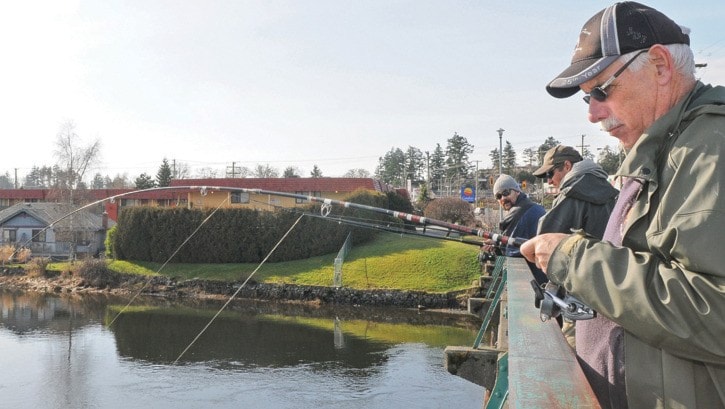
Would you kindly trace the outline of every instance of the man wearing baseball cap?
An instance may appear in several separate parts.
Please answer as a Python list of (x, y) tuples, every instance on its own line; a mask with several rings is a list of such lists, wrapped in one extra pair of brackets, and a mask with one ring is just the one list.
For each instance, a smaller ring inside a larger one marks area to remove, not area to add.
[[(588, 159), (584, 159), (572, 146), (558, 145), (548, 150), (544, 156), (541, 167), (533, 172), (534, 176), (546, 179), (549, 184), (557, 188), (558, 192), (549, 211), (539, 219), (537, 233), (567, 233), (581, 229), (589, 235), (601, 239), (611, 212), (615, 204), (618, 192), (607, 179), (608, 175), (601, 166)], [(575, 323), (563, 318), (562, 329), (567, 341), (572, 347), (576, 348)]]
[(582, 229), (589, 235), (599, 238), (603, 236), (607, 221), (616, 201), (618, 192), (607, 179), (608, 175), (601, 166), (595, 163), (590, 159), (584, 159), (572, 146), (558, 145), (548, 150), (543, 158), (542, 166), (532, 173), (535, 177), (546, 179), (549, 184), (559, 189), (551, 209), (539, 220), (538, 233), (550, 233), (554, 232), (569, 233), (573, 230)]
[(584, 24), (570, 65), (546, 86), (548, 93), (557, 98), (567, 98), (582, 90), (588, 111), (588, 119), (619, 140), (628, 153), (617, 173), (624, 180), (618, 199), (610, 217), (602, 240), (582, 234), (545, 233), (522, 244), (521, 254), (541, 267), (552, 281), (598, 311), (597, 319), (577, 322), (577, 356), (602, 408), (725, 408), (725, 254), (721, 239), (725, 226), (725, 195), (720, 191), (725, 181), (725, 87), (705, 85), (695, 78), (694, 56), (689, 46), (689, 31), (653, 8), (634, 2), (621, 2), (605, 8)]

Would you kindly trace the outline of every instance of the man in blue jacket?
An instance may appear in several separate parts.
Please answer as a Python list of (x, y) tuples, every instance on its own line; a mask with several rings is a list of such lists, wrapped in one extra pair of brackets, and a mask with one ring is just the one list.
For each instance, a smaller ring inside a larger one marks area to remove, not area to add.
[[(541, 205), (534, 202), (522, 191), (518, 183), (510, 175), (502, 174), (496, 181), (493, 189), (494, 195), (499, 204), (506, 212), (503, 219), (500, 223), (499, 227), (503, 235), (511, 237), (523, 238), (527, 239), (536, 235), (539, 218), (545, 214), (545, 209)], [(547, 281), (545, 274), (532, 263), (528, 263), (536, 280), (541, 284)], [(517, 247), (508, 246), (502, 250), (503, 255), (511, 257), (523, 257)]]

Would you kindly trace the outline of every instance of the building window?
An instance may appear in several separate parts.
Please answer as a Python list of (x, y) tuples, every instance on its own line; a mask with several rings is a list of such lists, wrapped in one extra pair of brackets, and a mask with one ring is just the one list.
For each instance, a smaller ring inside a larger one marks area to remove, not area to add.
[(248, 192), (231, 192), (231, 197), (230, 199), (231, 203), (236, 204), (246, 204), (250, 202), (250, 196)]
[(17, 233), (17, 229), (3, 229), (3, 241), (7, 243), (12, 243), (16, 242), (17, 238), (16, 237)]
[(45, 242), (46, 240), (46, 230), (32, 230), (32, 242)]
[(0, 206), (5, 207), (9, 207), (10, 205), (10, 199), (6, 198), (2, 199), (0, 199)]

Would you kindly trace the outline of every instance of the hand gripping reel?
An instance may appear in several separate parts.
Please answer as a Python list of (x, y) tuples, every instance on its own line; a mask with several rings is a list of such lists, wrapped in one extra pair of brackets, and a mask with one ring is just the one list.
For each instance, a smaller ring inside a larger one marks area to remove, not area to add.
[(535, 307), (540, 309), (540, 317), (542, 321), (546, 321), (552, 318), (556, 318), (560, 315), (572, 321), (579, 320), (587, 320), (595, 317), (596, 313), (592, 308), (586, 305), (574, 297), (566, 293), (563, 288), (550, 282), (546, 284), (543, 288), (533, 279), (531, 284), (535, 294)]

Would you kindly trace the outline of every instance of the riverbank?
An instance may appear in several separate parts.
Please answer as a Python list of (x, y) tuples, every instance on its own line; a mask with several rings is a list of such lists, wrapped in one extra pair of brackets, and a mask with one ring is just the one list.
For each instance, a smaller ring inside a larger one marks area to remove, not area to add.
[(243, 286), (241, 282), (199, 279), (178, 280), (163, 276), (141, 276), (129, 274), (115, 274), (113, 279), (105, 281), (99, 285), (88, 280), (71, 274), (47, 274), (39, 277), (26, 275), (22, 268), (3, 269), (0, 275), (0, 287), (5, 289), (58, 294), (102, 293), (127, 296), (146, 295), (177, 300), (186, 299), (227, 299), (233, 295), (237, 298), (301, 302), (323, 304), (362, 306), (390, 306), (404, 308), (466, 310), (468, 297), (476, 296), (480, 290), (475, 288), (441, 293), (432, 293), (421, 291), (382, 289), (361, 290), (344, 287), (336, 288), (332, 287), (250, 282)]

